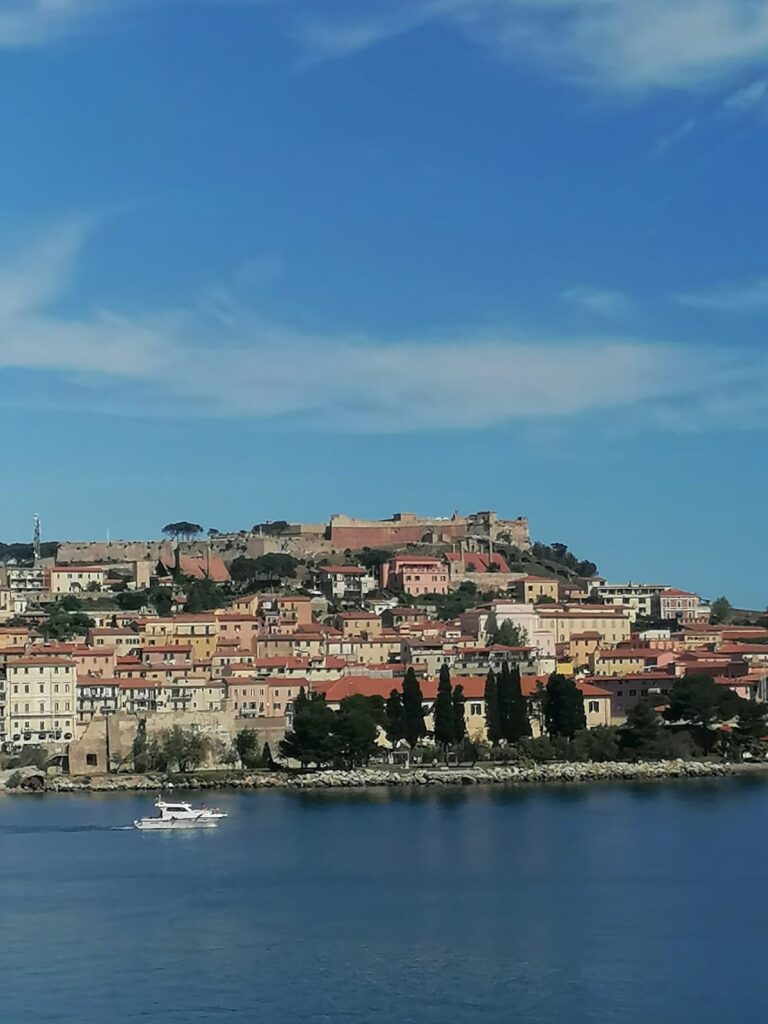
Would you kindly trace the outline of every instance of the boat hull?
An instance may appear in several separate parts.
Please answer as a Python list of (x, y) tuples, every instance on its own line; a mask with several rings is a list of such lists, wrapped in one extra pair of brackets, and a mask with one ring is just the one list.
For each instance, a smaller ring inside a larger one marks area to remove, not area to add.
[(136, 829), (150, 831), (168, 831), (202, 829), (210, 829), (218, 827), (218, 820), (211, 818), (205, 818), (201, 819), (174, 819), (170, 820), (154, 819), (140, 819), (133, 822)]

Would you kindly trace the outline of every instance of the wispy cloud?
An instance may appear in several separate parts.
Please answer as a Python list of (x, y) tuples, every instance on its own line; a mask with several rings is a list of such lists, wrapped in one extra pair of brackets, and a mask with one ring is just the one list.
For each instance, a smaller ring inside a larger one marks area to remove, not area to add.
[[(702, 350), (625, 338), (532, 337), (512, 328), (492, 334), (468, 331), (459, 336), (405, 338), (390, 343), (368, 337), (305, 333), (266, 320), (238, 303), (226, 290), (216, 289), (186, 309), (167, 309), (140, 316), (101, 310), (74, 318), (57, 311), (57, 299), (63, 298), (84, 236), (82, 227), (71, 225), (38, 241), (17, 264), (0, 268), (0, 371), (30, 374), (42, 385), (55, 385), (58, 407), (114, 414), (281, 418), (297, 425), (376, 431), (475, 428), (513, 419), (547, 419), (611, 409), (667, 408), (670, 402), (685, 402), (702, 410), (727, 382), (756, 379), (754, 361), (745, 353), (713, 349), (702, 358)], [(36, 386), (17, 390), (3, 401), (34, 403)]]
[(622, 291), (581, 286), (568, 289), (561, 293), (561, 298), (589, 312), (604, 317), (611, 318), (625, 316), (631, 309), (631, 303)]
[(447, 25), (516, 59), (544, 64), (559, 74), (616, 90), (635, 91), (656, 87), (693, 88), (715, 83), (741, 70), (764, 62), (768, 54), (768, 0), (385, 0), (328, 0), (322, 16), (317, 15), (317, 5), (303, 0), (286, 0), (296, 15), (299, 34), (314, 59), (350, 53), (429, 22)]
[(83, 27), (90, 19), (108, 13), (124, 3), (135, 2), (135, 0), (0, 0), (0, 47), (12, 48), (37, 45), (51, 41), (63, 35)]
[(696, 118), (691, 117), (687, 119), (675, 129), (667, 134), (660, 137), (656, 142), (656, 151), (657, 155), (661, 156), (666, 153), (669, 149), (681, 142), (695, 131), (698, 123)]
[(725, 109), (743, 112), (749, 111), (761, 104), (768, 96), (768, 79), (761, 78), (727, 96), (723, 103)]
[(705, 310), (740, 313), (749, 313), (760, 312), (768, 309), (768, 276), (743, 286), (717, 288), (707, 292), (680, 294), (676, 296), (677, 301), (682, 305)]

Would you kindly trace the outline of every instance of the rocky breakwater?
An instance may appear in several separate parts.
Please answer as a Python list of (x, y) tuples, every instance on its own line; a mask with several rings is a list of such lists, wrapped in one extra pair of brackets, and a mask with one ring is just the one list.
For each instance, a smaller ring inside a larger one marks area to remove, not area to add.
[[(557, 763), (532, 765), (480, 766), (463, 768), (365, 769), (348, 771), (328, 770), (311, 772), (193, 773), (184, 777), (174, 776), (172, 782), (175, 790), (232, 789), (296, 789), (300, 790), (357, 789), (373, 787), (457, 787), (461, 786), (586, 783), (600, 781), (636, 781), (717, 777), (731, 774), (734, 769), (731, 765), (712, 762), (674, 760), (655, 762)], [(28, 768), (0, 774), (0, 785), (8, 792), (98, 792), (143, 791), (157, 793), (168, 786), (169, 777), (159, 774), (126, 774), (86, 776), (46, 775), (38, 769)]]
[[(731, 768), (727, 764), (677, 760), (660, 762), (648, 762), (562, 763), (539, 765), (460, 768), (425, 768), (406, 771), (372, 769), (349, 771), (325, 771), (273, 780), (271, 784), (300, 789), (322, 789), (384, 787), (445, 787), (511, 784), (582, 783), (597, 781), (631, 781), (720, 777), (730, 774)], [(247, 777), (233, 785), (246, 788), (252, 784)], [(270, 784), (269, 778), (258, 781), (256, 785)]]

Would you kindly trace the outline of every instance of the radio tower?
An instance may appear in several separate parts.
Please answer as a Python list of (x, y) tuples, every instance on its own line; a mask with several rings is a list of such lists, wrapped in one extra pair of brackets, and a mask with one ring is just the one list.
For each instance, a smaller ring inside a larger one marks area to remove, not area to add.
[(33, 543), (33, 550), (34, 564), (37, 565), (41, 556), (41, 522), (39, 514), (35, 514), (33, 520), (34, 524)]

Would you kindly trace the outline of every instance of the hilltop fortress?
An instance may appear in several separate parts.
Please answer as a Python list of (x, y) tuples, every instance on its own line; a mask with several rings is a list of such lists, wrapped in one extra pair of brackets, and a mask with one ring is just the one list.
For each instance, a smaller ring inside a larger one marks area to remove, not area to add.
[[(334, 553), (365, 548), (398, 548), (412, 545), (451, 546), (463, 543), (468, 551), (485, 551), (498, 545), (530, 549), (529, 525), (526, 516), (508, 520), (501, 519), (491, 510), (463, 516), (456, 512), (451, 517), (424, 517), (402, 511), (384, 520), (363, 520), (339, 514), (331, 516), (327, 524), (281, 524), (273, 530), (268, 524), (257, 530), (215, 534), (208, 539), (181, 543), (185, 554), (203, 554), (207, 549), (230, 562), (240, 555), (253, 557), (272, 552), (283, 552), (299, 557), (320, 557)], [(57, 556), (58, 564), (115, 563), (134, 561), (154, 561), (172, 557), (171, 541), (116, 541), (62, 541)]]

